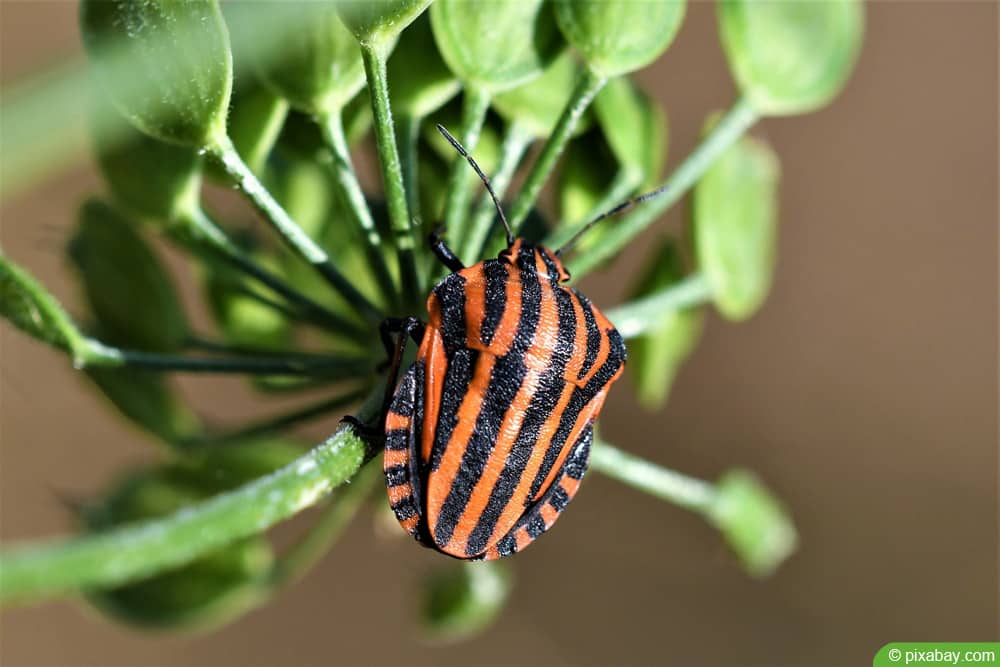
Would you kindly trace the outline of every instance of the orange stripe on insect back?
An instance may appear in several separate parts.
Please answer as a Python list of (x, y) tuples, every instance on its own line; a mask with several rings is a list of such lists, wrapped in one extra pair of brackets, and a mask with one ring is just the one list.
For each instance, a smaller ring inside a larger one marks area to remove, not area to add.
[(580, 487), (580, 480), (567, 475), (562, 478), (560, 485), (569, 497), (572, 498)]
[(412, 422), (411, 417), (405, 416), (395, 412), (389, 411), (386, 416), (385, 427), (385, 431), (390, 431), (409, 428)]
[(522, 296), (523, 288), (517, 268), (511, 264), (504, 262), (504, 267), (508, 275), (505, 287), (505, 296), (506, 300), (504, 310), (493, 336), (489, 349), (494, 354), (501, 356), (508, 353), (512, 346), (516, 335), (521, 313)]
[(516, 531), (515, 536), (517, 551), (521, 551), (531, 543), (532, 539), (528, 533), (526, 527), (522, 527)]
[(600, 391), (581, 411), (570, 433), (566, 444), (540, 488), (535, 500), (551, 485), (554, 479), (559, 473), (573, 446), (579, 438), (584, 428), (590, 423), (595, 420), (603, 405), (607, 390), (606, 388)]
[[(554, 347), (550, 342), (558, 335), (559, 327), (558, 309), (552, 289), (542, 289), (539, 307), (539, 318), (533, 337), (533, 341), (543, 341), (541, 345), (533, 344), (527, 353), (531, 358), (524, 378), (500, 425), (497, 437), (485, 467), (471, 494), (449, 542), (449, 551), (456, 550), (464, 554), (468, 539), (475, 528), (507, 463), (508, 458), (520, 432), (525, 416), (538, 389), (541, 376), (551, 361)], [(541, 264), (540, 269), (545, 269), (540, 257), (536, 256), (536, 261)]]
[(562, 393), (554, 409), (540, 428), (537, 440), (538, 445), (534, 450), (508, 503), (503, 509), (490, 537), (487, 543), (494, 544), (505, 536), (524, 513), (526, 507), (531, 485), (541, 467), (546, 449), (550, 443), (558, 427), (560, 418), (571, 398), (575, 386), (567, 383), (563, 388)]
[(552, 505), (545, 503), (541, 508), (540, 513), (546, 527), (551, 527), (555, 521), (559, 513)]
[(478, 343), (484, 317), (486, 312), (485, 277), (483, 263), (480, 262), (461, 271), (461, 275), (465, 278), (464, 291), (464, 312), (468, 343)]
[(412, 534), (416, 532), (419, 521), (419, 515), (409, 516), (406, 520), (399, 521), (400, 525), (404, 528), (405, 531)]
[(425, 384), (423, 394), (424, 411), (421, 438), (419, 446), (421, 461), (425, 465), (429, 463), (434, 442), (434, 436), (440, 410), (441, 396), (448, 367), (448, 362), (440, 330), (436, 328), (426, 328), (417, 359), (424, 361), (425, 377)]
[(495, 361), (493, 356), (486, 354), (480, 354), (470, 383), (459, 407), (456, 424), (449, 441), (445, 447), (437, 470), (429, 476), (427, 487), (427, 519), (432, 532), (437, 523), (441, 508), (453, 484), (471, 437), (487, 391)]
[(409, 464), (409, 451), (405, 450), (396, 450), (384, 449), (384, 469), (387, 470), (396, 466)]
[(412, 495), (412, 488), (411, 484), (407, 483), (402, 485), (391, 487), (387, 487), (387, 492), (390, 503), (390, 505), (395, 505), (404, 500)]

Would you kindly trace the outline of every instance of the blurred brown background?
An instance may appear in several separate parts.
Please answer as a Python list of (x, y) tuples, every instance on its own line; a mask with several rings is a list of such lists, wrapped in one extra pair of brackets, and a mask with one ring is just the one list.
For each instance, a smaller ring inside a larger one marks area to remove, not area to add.
[[(428, 646), (416, 637), (416, 592), (421, 576), (443, 562), (406, 541), (377, 539), (367, 516), (358, 520), (316, 571), (272, 604), (215, 634), (191, 637), (154, 636), (114, 626), (73, 603), (59, 602), (2, 613), (2, 665), (199, 665), (863, 665), (889, 640), (997, 640), (997, 118), (998, 6), (991, 2), (880, 2), (869, 6), (865, 47), (858, 69), (842, 97), (818, 114), (765, 121), (757, 130), (774, 144), (783, 164), (781, 253), (777, 284), (765, 309), (750, 322), (736, 327), (713, 318), (698, 352), (682, 372), (668, 408), (657, 416), (638, 411), (625, 384), (612, 394), (602, 422), (608, 440), (682, 471), (712, 479), (735, 464), (755, 470), (787, 501), (801, 531), (801, 549), (771, 581), (751, 581), (738, 570), (714, 533), (700, 519), (594, 474), (555, 530), (513, 563), (519, 580), (503, 618), (481, 638), (455, 646)], [(112, 414), (56, 353), (1, 326), (2, 539), (38, 538), (66, 531), (70, 525), (53, 492), (84, 495), (100, 488), (122, 467), (150, 458), (153, 449)], [(733, 100), (710, 3), (695, 2), (671, 51), (639, 78), (666, 103), (672, 122), (671, 164), (690, 150), (703, 117)], [(72, 303), (79, 302), (59, 253), (77, 202), (100, 185), (90, 169), (79, 169), (9, 203), (2, 208), (2, 248)], [(79, 52), (74, 3), (0, 2), (0, 50), (3, 83)], [(238, 383), (192, 379), (184, 382), (186, 391), (212, 415), (235, 417), (249, 412)], [(617, 280), (591, 279), (585, 287), (597, 304), (615, 304)], [(631, 254), (618, 265), (623, 275), (638, 255)], [(311, 430), (317, 436), (333, 427), (330, 421)]]

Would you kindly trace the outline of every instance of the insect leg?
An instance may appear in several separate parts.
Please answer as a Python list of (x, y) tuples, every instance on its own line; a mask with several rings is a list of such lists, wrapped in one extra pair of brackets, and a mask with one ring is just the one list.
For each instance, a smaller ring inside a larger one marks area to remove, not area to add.
[(441, 263), (454, 273), (460, 271), (466, 267), (439, 235), (439, 231), (436, 230), (429, 235), (428, 240), (432, 251)]
[(590, 450), (593, 438), (593, 427), (592, 422), (584, 428), (548, 490), (534, 503), (528, 508), (523, 516), (508, 533), (495, 544), (489, 547), (481, 557), (486, 560), (494, 560), (508, 556), (524, 549), (541, 534), (549, 529), (574, 496), (588, 467)]
[[(380, 426), (384, 424), (394, 393), (398, 374), (408, 338), (419, 344), (423, 337), (424, 331), (424, 324), (416, 317), (411, 316), (403, 318), (387, 318), (380, 326), (380, 335), (390, 359), (389, 371), (386, 380), (384, 397), (379, 419), (376, 423)], [(392, 341), (392, 333), (398, 334), (396, 341)]]

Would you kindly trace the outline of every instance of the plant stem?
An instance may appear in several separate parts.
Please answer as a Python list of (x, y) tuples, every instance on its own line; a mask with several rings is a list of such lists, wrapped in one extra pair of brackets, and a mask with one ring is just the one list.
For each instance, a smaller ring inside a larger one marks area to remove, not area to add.
[[(450, 234), (451, 238), (461, 240), (467, 236), (469, 225), (467, 214), (472, 172), (466, 160), (456, 153), (452, 163), (446, 198), (444, 221), (446, 233)], [(470, 155), (477, 146), (490, 104), (492, 98), (487, 91), (481, 88), (467, 84), (464, 90), (461, 125), (459, 129), (459, 141)]]
[(87, 346), (80, 356), (74, 360), (74, 365), (80, 368), (91, 366), (123, 366), (161, 371), (208, 373), (233, 373), (275, 375), (281, 374), (296, 375), (342, 375), (347, 378), (371, 371), (371, 360), (363, 357), (347, 357), (328, 355), (304, 355), (263, 357), (249, 356), (245, 357), (199, 358), (115, 348), (93, 339), (87, 339)]
[(596, 441), (591, 451), (590, 464), (593, 469), (628, 485), (679, 506), (692, 510), (709, 518), (718, 494), (714, 484), (695, 478), (690, 477), (650, 462), (616, 448), (602, 441)]
[(420, 130), (423, 119), (416, 116), (408, 116), (401, 119), (400, 135), (401, 165), (404, 188), (407, 198), (408, 209), (415, 218), (419, 219), (421, 212), (421, 206), (419, 184), (419, 160), (418, 151)]
[[(491, 179), (491, 183), (498, 198), (502, 200), (523, 157), (534, 138), (525, 125), (515, 120), (508, 125), (501, 146), (499, 163)], [(498, 229), (494, 224), (496, 213), (493, 202), (487, 193), (483, 193), (471, 216), (470, 223), (466, 226), (464, 238), (460, 242), (459, 257), (467, 263), (473, 263), (481, 258), (491, 233)]]
[(309, 263), (350, 303), (367, 319), (375, 322), (381, 316), (379, 311), (332, 263), (327, 253), (321, 248), (301, 229), (261, 183), (241, 158), (229, 138), (224, 137), (206, 148), (210, 153), (290, 247)]
[(580, 118), (595, 96), (608, 80), (586, 68), (581, 74), (580, 78), (568, 102), (543, 148), (541, 153), (529, 172), (524, 184), (514, 202), (510, 216), (510, 222), (515, 234), (534, 205), (540, 192), (572, 134)]
[(31, 601), (66, 593), (118, 586), (181, 565), (236, 540), (259, 533), (315, 503), (355, 474), (364, 460), (366, 446), (350, 427), (344, 426), (327, 440), (284, 468), (236, 489), (183, 509), (168, 517), (136, 522), (98, 534), (11, 548), (0, 553), (0, 602), (6, 603)]
[(356, 390), (345, 394), (327, 399), (285, 414), (274, 417), (270, 417), (236, 430), (228, 432), (209, 433), (197, 436), (190, 440), (183, 443), (185, 447), (208, 445), (216, 446), (222, 444), (242, 441), (258, 436), (270, 434), (311, 419), (329, 414), (338, 409), (352, 404), (360, 400), (367, 392), (363, 390)]
[[(740, 98), (711, 131), (666, 180), (659, 188), (627, 202), (612, 211), (617, 212), (648, 201), (647, 205), (639, 208), (622, 219), (603, 236), (601, 243), (574, 258), (572, 269), (574, 278), (578, 279), (611, 257), (653, 222), (657, 217), (680, 199), (712, 165), (718, 157), (744, 134), (759, 119), (757, 113), (745, 98)], [(597, 217), (595, 221), (613, 213), (609, 212)]]
[(365, 68), (373, 114), (376, 145), (393, 234), (398, 256), (403, 303), (407, 307), (415, 306), (419, 300), (419, 288), (421, 284), (415, 257), (415, 243), (413, 225), (408, 210), (390, 104), (385, 58), (377, 44), (360, 43)]
[(597, 203), (585, 214), (581, 220), (562, 220), (543, 242), (544, 246), (554, 249), (560, 247), (568, 241), (588, 223), (593, 218), (616, 205), (632, 194), (642, 185), (643, 175), (639, 170), (625, 167), (621, 167)]
[(360, 470), (353, 478), (347, 481), (347, 487), (337, 493), (328, 501), (329, 505), (323, 512), (322, 516), (310, 527), (305, 535), (285, 552), (273, 565), (266, 582), (269, 588), (273, 589), (292, 583), (306, 573), (326, 554), (360, 508), (378, 480), (382, 479), (382, 471), (378, 465), (368, 465)]
[(324, 138), (333, 155), (333, 169), (336, 183), (340, 191), (364, 237), (368, 264), (374, 273), (386, 302), (390, 307), (394, 306), (397, 298), (397, 288), (386, 263), (385, 254), (381, 239), (352, 165), (349, 149), (343, 126), (341, 110), (326, 113), (319, 121)]
[(625, 340), (641, 335), (656, 325), (659, 316), (666, 311), (678, 310), (702, 304), (708, 301), (713, 294), (708, 280), (701, 274), (696, 271), (680, 281), (651, 294), (606, 311), (606, 315)]
[(291, 305), (297, 308), (302, 316), (311, 322), (334, 332), (341, 332), (356, 340), (367, 340), (371, 331), (355, 322), (337, 314), (298, 291), (276, 275), (263, 268), (240, 248), (231, 242), (225, 234), (208, 216), (199, 206), (185, 215), (177, 222), (182, 225), (181, 231), (185, 236), (175, 233), (181, 243), (190, 246), (194, 243), (202, 244), (217, 255), (283, 298)]

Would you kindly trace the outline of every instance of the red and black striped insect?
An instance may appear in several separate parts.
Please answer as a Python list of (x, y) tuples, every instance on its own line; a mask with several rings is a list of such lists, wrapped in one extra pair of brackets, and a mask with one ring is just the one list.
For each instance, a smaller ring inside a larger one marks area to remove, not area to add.
[[(390, 504), (401, 526), (422, 544), (459, 559), (499, 559), (521, 550), (552, 525), (577, 491), (587, 467), (594, 426), (610, 386), (621, 376), (627, 355), (622, 337), (584, 295), (562, 284), (570, 278), (556, 252), (514, 238), (487, 178), (460, 144), (440, 126), (442, 133), (481, 176), (507, 230), (507, 248), (496, 257), (465, 267), (441, 239), (431, 235), (433, 253), (453, 272), (436, 284), (427, 300), (428, 324), (414, 317), (386, 320), (380, 333), (393, 358), (384, 416), (384, 468)], [(391, 396), (408, 337), (420, 345), (416, 358)]]

